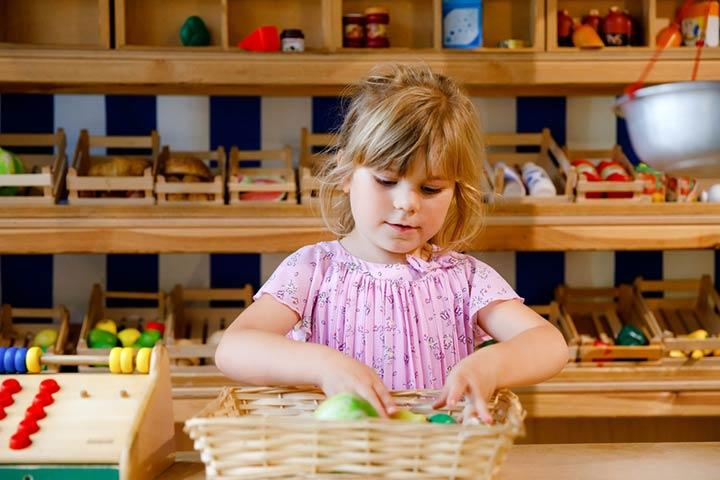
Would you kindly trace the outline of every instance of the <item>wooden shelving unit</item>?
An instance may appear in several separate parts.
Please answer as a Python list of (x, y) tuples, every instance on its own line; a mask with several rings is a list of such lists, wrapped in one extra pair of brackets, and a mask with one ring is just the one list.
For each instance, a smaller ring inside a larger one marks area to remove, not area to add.
[[(204, 252), (249, 253), (290, 252), (310, 243), (334, 238), (325, 228), (315, 206), (278, 204), (267, 207), (232, 205), (208, 206), (190, 206), (181, 209), (159, 205), (148, 207), (126, 206), (79, 206), (65, 205), (4, 209), (0, 211), (0, 253), (139, 253)], [(544, 205), (508, 204), (490, 206), (485, 229), (474, 242), (470, 250), (518, 250), (531, 251), (679, 249), (716, 248), (720, 243), (720, 205), (704, 204), (654, 204), (620, 205), (566, 204)]]
[[(180, 0), (172, 3), (155, 0), (65, 0), (55, 2), (54, 18), (59, 15), (63, 22), (50, 21), (40, 0), (0, 2), (0, 78), (2, 91), (237, 94), (282, 95), (337, 94), (381, 62), (422, 62), (461, 81), (472, 93), (527, 94), (619, 93), (624, 86), (636, 80), (652, 54), (655, 32), (667, 24), (681, 0), (648, 0), (618, 3), (631, 9), (644, 33), (643, 46), (614, 48), (591, 51), (556, 47), (556, 9), (568, 7), (573, 15), (580, 16), (593, 6), (604, 14), (609, 4), (619, 2), (582, 0), (487, 0), (483, 2), (484, 47), (472, 50), (442, 49), (442, 0), (401, 0), (390, 2), (390, 49), (342, 49), (342, 14), (361, 11), (375, 2), (367, 0), (278, 0), (273, 2), (229, 0)], [(236, 43), (256, 27), (270, 23), (282, 28), (302, 28), (306, 37), (306, 53), (249, 53), (236, 48)], [(647, 83), (689, 80), (696, 49), (683, 46), (664, 52)], [(177, 33), (184, 19), (193, 14), (202, 16), (211, 33), (210, 47), (182, 47)], [(698, 77), (702, 79), (720, 79), (720, 48), (706, 48)], [(526, 48), (515, 49), (496, 48), (497, 41), (509, 38), (524, 40)], [(47, 24), (63, 28), (35, 28)]]

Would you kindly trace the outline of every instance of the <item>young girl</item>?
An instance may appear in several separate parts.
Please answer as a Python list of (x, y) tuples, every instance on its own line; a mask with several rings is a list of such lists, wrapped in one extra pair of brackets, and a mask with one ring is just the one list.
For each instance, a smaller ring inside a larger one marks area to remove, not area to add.
[[(288, 257), (255, 296), (255, 301), (227, 329), (216, 351), (216, 364), (226, 376), (248, 385), (319, 385), (328, 396), (349, 390), (369, 400), (383, 416), (396, 411), (389, 389), (442, 389), (434, 406), (453, 405), (465, 395), (473, 412), (487, 422), (491, 420), (485, 403), (497, 388), (536, 383), (554, 376), (567, 363), (567, 347), (559, 331), (523, 303), (510, 286), (492, 268), (468, 255), (457, 253), (479, 232), (481, 216), (480, 165), (482, 138), (474, 106), (453, 81), (424, 67), (394, 66), (374, 70), (358, 87), (338, 136), (338, 149), (320, 174), (323, 219), (339, 240), (305, 246)], [(479, 344), (491, 337), (499, 343), (474, 351)]]

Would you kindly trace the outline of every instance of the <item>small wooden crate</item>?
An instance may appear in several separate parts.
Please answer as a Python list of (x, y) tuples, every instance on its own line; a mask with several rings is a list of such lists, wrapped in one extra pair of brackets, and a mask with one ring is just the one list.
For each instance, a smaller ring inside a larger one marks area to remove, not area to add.
[[(243, 151), (233, 146), (230, 153), (230, 163), (227, 184), (231, 204), (256, 205), (267, 205), (275, 203), (288, 204), (297, 204), (297, 197), (296, 175), (292, 162), (292, 150), (288, 145), (281, 149), (269, 150)], [(284, 198), (276, 201), (250, 200), (243, 199), (243, 194), (251, 192), (272, 192), (285, 193)], [(278, 176), (283, 177), (284, 183), (270, 184), (244, 184), (239, 181), (245, 176), (249, 177)], [(246, 162), (260, 161), (261, 166), (257, 167), (246, 166)], [(269, 165), (279, 163), (280, 166), (273, 167)]]
[[(714, 286), (710, 276), (705, 275), (698, 279), (676, 280), (645, 280), (639, 277), (634, 284), (639, 302), (647, 315), (652, 317), (653, 335), (662, 339), (667, 351), (678, 350), (684, 352), (699, 350), (705, 355), (720, 354), (720, 296)], [(685, 337), (690, 333), (702, 329), (710, 335), (707, 339), (694, 339)], [(660, 297), (654, 296), (661, 293)]]
[[(87, 342), (88, 335), (98, 322), (105, 319), (111, 319), (115, 321), (119, 332), (124, 328), (136, 328), (142, 331), (143, 326), (148, 322), (164, 322), (166, 317), (166, 295), (163, 291), (155, 292), (127, 292), (105, 291), (99, 284), (95, 284), (92, 289), (87, 312), (83, 320), (77, 347), (77, 354), (83, 354), (104, 355), (109, 354), (109, 349), (90, 348)], [(121, 299), (141, 301), (151, 301), (157, 303), (157, 306), (147, 307), (132, 307), (128, 306), (120, 307), (107, 307), (107, 299)], [(162, 342), (168, 337), (167, 327)]]
[[(0, 347), (30, 347), (36, 334), (41, 331), (49, 328), (57, 330), (58, 334), (55, 343), (46, 350), (48, 354), (65, 354), (69, 331), (69, 313), (63, 304), (51, 309), (36, 308), (14, 308), (7, 304), (3, 304), (0, 310)], [(49, 365), (46, 371), (50, 373), (59, 371), (59, 365)]]
[(545, 305), (530, 305), (529, 307), (549, 321), (553, 325), (562, 333), (565, 340), (568, 345), (568, 362), (575, 362), (578, 355), (578, 345), (574, 342), (573, 331), (567, 317), (561, 314), (560, 308), (557, 302), (553, 301), (549, 304)]
[[(563, 152), (552, 137), (549, 129), (545, 128), (539, 133), (491, 133), (485, 135), (486, 149), (483, 161), (488, 178), (492, 179), (492, 186), (494, 191), (493, 200), (511, 203), (542, 204), (551, 203), (568, 203), (573, 201), (573, 194), (576, 178), (575, 173), (571, 170)], [(528, 194), (521, 197), (503, 197), (505, 185), (504, 176), (502, 168), (495, 170), (495, 163), (503, 161), (508, 167), (516, 169), (517, 173), (521, 177), (520, 169), (524, 163), (532, 161), (545, 170), (555, 185), (558, 194), (550, 197), (535, 197)], [(539, 147), (539, 152), (516, 152), (517, 147), (532, 147)]]
[[(216, 162), (216, 168), (209, 166), (214, 176), (212, 182), (168, 182), (165, 173), (165, 164), (172, 154), (168, 146), (164, 146), (158, 158), (158, 172), (156, 180), (155, 189), (158, 204), (175, 205), (179, 206), (211, 204), (218, 205), (224, 205), (224, 189), (227, 158), (224, 148), (220, 145), (215, 151), (179, 151), (174, 153), (178, 155), (187, 155), (195, 157), (207, 163)], [(178, 200), (177, 195), (187, 197)], [(197, 198), (198, 194), (205, 198)]]
[[(157, 169), (160, 150), (160, 139), (157, 132), (153, 130), (149, 136), (98, 136), (90, 135), (84, 128), (80, 133), (72, 165), (67, 175), (68, 199), (69, 204), (112, 205), (151, 205), (155, 203), (154, 194), (154, 182)], [(125, 157), (148, 158), (150, 166), (146, 168), (142, 176), (132, 177), (91, 177), (87, 176), (91, 165), (95, 162), (110, 159), (114, 157)], [(91, 148), (114, 148), (149, 149), (150, 155), (92, 155)], [(126, 195), (135, 192), (143, 197), (101, 198), (95, 198), (95, 194), (103, 194), (109, 192), (125, 192)]]
[[(597, 150), (579, 150), (571, 151), (566, 149), (567, 157), (571, 162), (578, 159), (587, 159), (597, 165), (599, 159), (608, 159), (618, 162), (626, 169), (632, 180), (627, 182), (617, 181), (589, 181), (582, 175), (576, 173), (577, 182), (576, 189), (576, 202), (581, 203), (585, 202), (592, 203), (650, 203), (652, 199), (651, 195), (643, 195), (644, 185), (643, 179), (639, 179), (632, 164), (622, 150), (621, 145), (615, 145), (611, 151)], [(625, 193), (629, 198), (587, 198), (586, 194), (601, 193)], [(571, 165), (572, 170), (576, 172), (576, 168)]]
[[(29, 173), (6, 175), (0, 175), (0, 187), (17, 187), (25, 189), (35, 188), (42, 191), (40, 195), (26, 194), (7, 196), (0, 195), (0, 205), (47, 205), (57, 203), (64, 190), (64, 185), (67, 169), (66, 146), (66, 137), (63, 129), (58, 129), (54, 134), (0, 134), (0, 146), (16, 154), (22, 161)], [(46, 154), (32, 153), (17, 153), (13, 152), (13, 147), (49, 147), (53, 149), (53, 153)]]
[(315, 153), (312, 149), (319, 148), (325, 149), (332, 148), (336, 141), (335, 135), (325, 133), (321, 134), (309, 133), (307, 129), (303, 127), (301, 131), (300, 163), (299, 174), (300, 196), (301, 203), (306, 204), (312, 204), (318, 201), (320, 185), (316, 177), (318, 170), (323, 163), (328, 160), (328, 154), (324, 152)]
[[(490, 479), (495, 477), (514, 439), (524, 433), (524, 412), (517, 397), (507, 390), (499, 391), (488, 404), (495, 421), (493, 425), (477, 424), (442, 424), (407, 422), (376, 418), (354, 421), (321, 421), (313, 418), (312, 413), (325, 397), (317, 388), (226, 387), (216, 399), (194, 417), (186, 421), (185, 428), (201, 453), (208, 478), (266, 478), (282, 476), (296, 478), (424, 478)], [(397, 406), (426, 415), (433, 414), (432, 404), (439, 391), (392, 391)], [(447, 413), (461, 420), (464, 404), (461, 402)]]
[[(647, 315), (630, 285), (621, 285), (615, 288), (572, 288), (562, 285), (556, 289), (555, 300), (559, 303), (561, 315), (565, 317), (564, 325), (568, 328), (572, 344), (578, 347), (578, 360), (582, 362), (593, 361), (628, 360), (636, 361), (641, 360), (651, 361), (660, 359), (663, 354), (663, 347), (659, 337), (654, 334), (654, 328), (651, 324), (652, 318)], [(594, 346), (593, 341), (598, 339), (605, 342), (614, 341), (624, 324), (629, 324), (641, 330), (650, 344), (641, 346), (603, 345)]]
[[(214, 365), (214, 357), (219, 333), (228, 327), (242, 311), (252, 303), (253, 287), (247, 283), (243, 288), (231, 289), (206, 288), (198, 289), (184, 288), (179, 284), (170, 292), (168, 302), (168, 312), (166, 324), (168, 332), (167, 343), (173, 365), (173, 370), (177, 370), (176, 366), (195, 367), (191, 371), (216, 373), (217, 369)], [(242, 302), (243, 306), (218, 306), (213, 302)]]

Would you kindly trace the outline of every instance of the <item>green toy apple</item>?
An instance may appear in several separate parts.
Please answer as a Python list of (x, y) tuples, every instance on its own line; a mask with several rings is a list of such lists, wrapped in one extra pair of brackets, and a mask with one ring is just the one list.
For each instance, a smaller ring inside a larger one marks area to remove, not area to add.
[(326, 399), (314, 412), (314, 417), (321, 420), (360, 420), (369, 417), (378, 417), (379, 415), (373, 406), (363, 398), (352, 393), (340, 393), (332, 396)]

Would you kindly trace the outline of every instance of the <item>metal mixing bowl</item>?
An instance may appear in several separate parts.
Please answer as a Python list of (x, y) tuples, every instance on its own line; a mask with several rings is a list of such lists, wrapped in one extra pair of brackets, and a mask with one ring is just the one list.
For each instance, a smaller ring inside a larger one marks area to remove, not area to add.
[(632, 145), (639, 158), (644, 162), (663, 171), (700, 177), (720, 176), (720, 81), (695, 81), (659, 85), (639, 89), (631, 100), (626, 94), (616, 101), (616, 113), (626, 119), (628, 131)]

